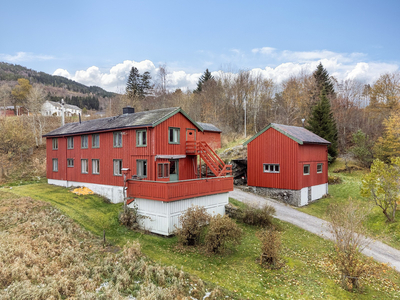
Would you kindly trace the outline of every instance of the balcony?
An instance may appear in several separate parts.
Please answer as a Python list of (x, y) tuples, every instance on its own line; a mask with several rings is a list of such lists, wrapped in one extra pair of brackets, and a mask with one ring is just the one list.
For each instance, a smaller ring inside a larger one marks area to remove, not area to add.
[(229, 192), (233, 190), (233, 177), (213, 177), (211, 178), (207, 178), (187, 180), (167, 182), (161, 181), (153, 181), (129, 179), (128, 182), (127, 197), (142, 198), (167, 202), (209, 195)]

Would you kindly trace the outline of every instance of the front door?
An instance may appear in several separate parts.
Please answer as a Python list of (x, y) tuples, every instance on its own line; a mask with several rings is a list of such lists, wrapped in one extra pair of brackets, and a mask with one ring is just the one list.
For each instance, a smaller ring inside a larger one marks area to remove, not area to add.
[(170, 164), (170, 181), (178, 181), (179, 179), (179, 160), (169, 160)]

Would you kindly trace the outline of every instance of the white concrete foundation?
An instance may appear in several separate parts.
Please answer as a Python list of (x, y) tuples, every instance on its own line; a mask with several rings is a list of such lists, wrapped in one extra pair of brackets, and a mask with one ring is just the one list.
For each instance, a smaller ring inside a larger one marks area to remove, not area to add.
[(127, 205), (132, 208), (136, 205), (139, 215), (149, 217), (140, 220), (140, 227), (151, 232), (167, 236), (172, 235), (175, 230), (175, 226), (179, 227), (179, 216), (183, 213), (190, 207), (193, 205), (204, 206), (209, 214), (214, 215), (220, 214), (225, 215), (225, 205), (229, 203), (228, 193), (217, 194), (187, 199), (167, 202), (137, 198), (131, 204)]
[(48, 179), (48, 183), (51, 184), (65, 187), (78, 186), (83, 186), (88, 188), (94, 192), (94, 193), (98, 194), (107, 198), (113, 203), (118, 203), (123, 202), (124, 197), (123, 196), (123, 187), (117, 186), (106, 185), (81, 182), (70, 181), (62, 180)]
[(302, 206), (306, 205), (311, 202), (322, 198), (323, 196), (328, 194), (328, 182), (324, 184), (317, 185), (311, 187), (311, 198), (309, 201), (309, 187), (302, 188), (301, 191), (301, 202), (300, 206)]

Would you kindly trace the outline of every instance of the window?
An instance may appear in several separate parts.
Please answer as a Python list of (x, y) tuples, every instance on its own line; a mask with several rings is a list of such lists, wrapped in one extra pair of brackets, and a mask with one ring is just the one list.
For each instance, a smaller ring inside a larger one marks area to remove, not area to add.
[(317, 166), (317, 173), (322, 173), (323, 171), (323, 163), (318, 163)]
[(87, 174), (88, 172), (88, 159), (81, 159), (81, 173)]
[(280, 165), (278, 164), (263, 164), (265, 174), (266, 173), (280, 173)]
[(158, 166), (158, 178), (169, 178), (169, 164), (167, 163), (159, 163)]
[(169, 143), (172, 144), (179, 144), (180, 140), (180, 129), (178, 128), (171, 128), (170, 126), (169, 131)]
[(67, 167), (74, 167), (74, 159), (69, 158), (68, 160), (67, 158)]
[(58, 138), (53, 138), (52, 141), (52, 148), (53, 150), (57, 150), (58, 148)]
[(113, 174), (116, 176), (121, 176), (122, 174), (122, 160), (116, 159), (114, 160), (113, 161)]
[(113, 146), (116, 147), (122, 147), (122, 132), (118, 131), (120, 132), (114, 132), (113, 135)]
[(147, 160), (137, 160), (137, 176), (140, 177), (147, 177)]
[(82, 135), (81, 138), (81, 148), (83, 149), (88, 148), (88, 135)]
[(74, 137), (68, 137), (67, 140), (67, 149), (73, 149), (74, 147)]
[(136, 146), (140, 147), (144, 147), (147, 146), (147, 131), (145, 130), (137, 130), (136, 133)]
[(92, 137), (92, 148), (99, 148), (100, 146), (100, 135), (98, 134), (93, 134)]
[(53, 159), (52, 162), (53, 168), (53, 172), (58, 172), (58, 159)]
[(303, 175), (309, 175), (310, 173), (310, 166), (309, 164), (305, 164), (303, 167)]
[(99, 159), (92, 159), (92, 173), (95, 174), (99, 174), (100, 172), (100, 166)]

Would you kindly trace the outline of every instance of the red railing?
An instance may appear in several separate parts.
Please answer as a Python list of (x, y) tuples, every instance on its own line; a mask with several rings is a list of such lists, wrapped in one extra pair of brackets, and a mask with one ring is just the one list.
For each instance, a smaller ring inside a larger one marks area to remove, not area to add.
[(127, 193), (128, 197), (150, 199), (150, 200), (169, 201), (173, 201), (209, 195), (228, 192), (233, 190), (233, 177), (211, 177), (213, 178), (208, 178), (188, 180), (169, 182), (156, 181), (138, 180), (128, 179), (128, 188)]

